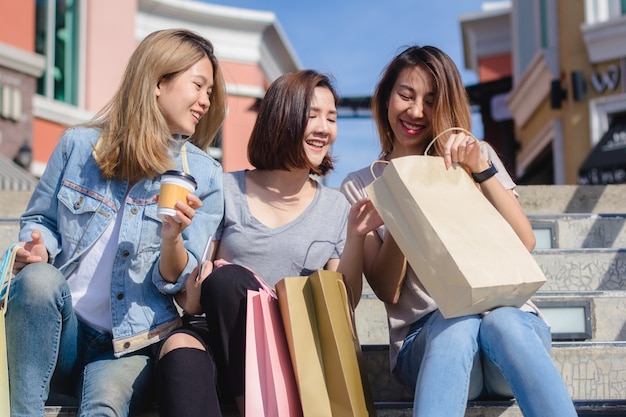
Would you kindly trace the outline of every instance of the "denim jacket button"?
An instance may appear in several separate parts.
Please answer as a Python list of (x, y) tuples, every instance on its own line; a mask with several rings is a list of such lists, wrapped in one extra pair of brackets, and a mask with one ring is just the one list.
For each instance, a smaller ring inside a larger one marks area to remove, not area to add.
[(129, 256), (130, 254), (131, 253), (127, 250), (125, 250), (122, 252), (122, 256), (125, 258)]
[(124, 345), (124, 349), (128, 349), (130, 346), (131, 345), (130, 342), (125, 342)]
[(118, 293), (116, 297), (119, 300), (123, 300), (124, 296), (124, 294), (122, 293)]
[(134, 205), (131, 209), (131, 213), (133, 214), (137, 214), (138, 212), (138, 208), (135, 206)]

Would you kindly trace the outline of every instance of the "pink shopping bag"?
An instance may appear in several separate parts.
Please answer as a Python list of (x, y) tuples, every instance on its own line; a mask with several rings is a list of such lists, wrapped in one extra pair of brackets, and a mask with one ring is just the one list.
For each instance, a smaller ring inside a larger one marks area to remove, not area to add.
[(264, 417), (302, 417), (302, 410), (288, 347), (277, 300), (274, 296), (263, 290), (257, 291), (248, 290), (247, 307), (245, 373), (245, 412), (247, 416)]

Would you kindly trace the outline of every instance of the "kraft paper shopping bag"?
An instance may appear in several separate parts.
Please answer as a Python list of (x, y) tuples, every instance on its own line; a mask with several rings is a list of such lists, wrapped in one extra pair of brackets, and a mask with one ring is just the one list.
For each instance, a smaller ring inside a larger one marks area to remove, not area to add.
[(325, 417), (332, 416), (330, 401), (327, 392), (321, 346), (315, 313), (311, 283), (307, 277), (294, 277), (281, 279), (276, 285), (278, 300), (290, 354), (303, 411), (304, 417)]
[(277, 283), (276, 289), (303, 410), (304, 417), (338, 417), (375, 416), (369, 382), (364, 369), (350, 305), (342, 275), (332, 271), (319, 271), (308, 277), (287, 277)]
[(532, 256), (506, 221), (479, 190), (468, 174), (459, 165), (446, 169), (443, 157), (420, 155), (394, 158), (389, 162), (382, 175), (366, 188), (366, 192), (401, 250), (444, 316), (448, 318), (484, 312), (499, 306), (520, 306), (534, 294), (547, 279)]
[(302, 410), (284, 331), (277, 300), (264, 290), (256, 291), (249, 290), (247, 297), (245, 389), (245, 412), (247, 416), (264, 417), (302, 417)]
[(318, 271), (309, 276), (312, 286), (314, 304), (321, 345), (328, 392), (330, 393), (333, 416), (376, 416), (373, 401), (354, 321), (353, 311), (346, 287), (341, 274), (329, 271)]

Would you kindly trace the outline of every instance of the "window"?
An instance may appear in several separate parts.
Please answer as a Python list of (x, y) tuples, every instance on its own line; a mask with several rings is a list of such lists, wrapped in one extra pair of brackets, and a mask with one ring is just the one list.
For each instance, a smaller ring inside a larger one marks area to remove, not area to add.
[(76, 105), (78, 100), (77, 88), (78, 82), (78, 0), (36, 0), (36, 23), (35, 50), (46, 57), (46, 65), (43, 76), (38, 80), (37, 93), (48, 98), (71, 104)]
[(626, 0), (586, 0), (585, 5), (585, 15), (586, 23), (590, 24), (594, 24), (611, 20), (626, 14)]
[(550, 70), (555, 74), (559, 74), (558, 61), (558, 29), (557, 0), (516, 0), (514, 4), (514, 19), (516, 19), (514, 27), (514, 52), (515, 56), (514, 63), (514, 78), (519, 78), (526, 72), (529, 66), (538, 54), (542, 54)]

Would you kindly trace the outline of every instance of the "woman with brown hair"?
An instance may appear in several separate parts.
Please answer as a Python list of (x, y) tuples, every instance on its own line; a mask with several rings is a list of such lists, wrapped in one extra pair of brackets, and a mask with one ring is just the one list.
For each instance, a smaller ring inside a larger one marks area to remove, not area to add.
[[(248, 146), (248, 158), (255, 169), (228, 173), (224, 176), (225, 210), (224, 219), (215, 237), (212, 260), (224, 260), (230, 263), (224, 266), (207, 264), (198, 280), (189, 280), (186, 291), (177, 300), (188, 314), (206, 314), (204, 323), (188, 326), (176, 332), (164, 342), (158, 364), (158, 379), (166, 388), (159, 392), (161, 416), (219, 416), (218, 387), (222, 398), (227, 401), (234, 398), (243, 416), (244, 410), (244, 378), (246, 298), (248, 289), (257, 290), (262, 287), (252, 270), (271, 286), (287, 276), (305, 276), (317, 270), (324, 269), (342, 272), (352, 292), (354, 305), (360, 298), (362, 279), (362, 250), (364, 235), (381, 223), (370, 201), (365, 199), (356, 203), (352, 209), (342, 194), (324, 186), (311, 175), (323, 176), (334, 166), (329, 151), (336, 138), (337, 95), (328, 77), (309, 69), (283, 75), (271, 84), (262, 102)], [(194, 354), (196, 359), (185, 361), (185, 352)]]
[[(436, 417), (464, 417), (467, 401), (481, 397), (494, 398), (516, 398), (525, 416), (575, 416), (576, 412), (560, 374), (550, 358), (551, 335), (536, 306), (529, 301), (522, 308), (502, 307), (481, 314), (447, 319), (443, 317), (391, 235), (384, 226), (367, 235), (364, 241), (365, 275), (374, 292), (385, 304), (389, 322), (391, 368), (414, 393), (413, 416)], [(447, 168), (459, 163), (473, 178), (480, 190), (511, 226), (527, 249), (531, 251), (535, 244), (534, 233), (514, 191), (515, 185), (491, 146), (461, 131), (445, 132), (451, 128), (462, 128), (466, 132), (471, 131), (469, 101), (456, 65), (442, 50), (432, 46), (413, 46), (402, 51), (387, 65), (372, 97), (372, 107), (382, 149), (381, 158), (385, 160), (411, 155), (423, 155), (435, 137), (444, 134), (431, 148), (432, 154), (442, 157)], [(340, 188), (352, 203), (366, 196), (364, 189), (374, 178), (369, 166), (348, 175)], [(376, 164), (373, 169), (376, 176), (382, 175), (383, 164)]]

